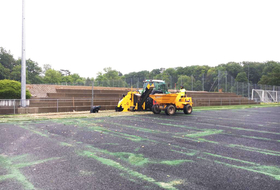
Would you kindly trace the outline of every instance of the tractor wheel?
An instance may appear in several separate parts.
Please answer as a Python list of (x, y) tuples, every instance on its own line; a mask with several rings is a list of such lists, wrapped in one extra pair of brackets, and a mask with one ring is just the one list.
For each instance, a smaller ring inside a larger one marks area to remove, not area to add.
[(167, 105), (165, 109), (166, 116), (167, 115), (171, 115), (175, 114), (176, 110), (175, 106), (173, 105)]
[(116, 112), (120, 112), (124, 110), (123, 109), (122, 106), (118, 107), (116, 105), (115, 110)]
[(192, 112), (192, 105), (191, 107), (188, 103), (188, 105), (185, 105), (183, 109), (184, 113), (187, 114), (191, 114)]
[(153, 99), (149, 97), (148, 97), (145, 103), (145, 110), (152, 110), (153, 103)]
[(160, 114), (161, 110), (160, 110), (158, 105), (153, 105), (152, 108), (152, 112), (155, 114)]

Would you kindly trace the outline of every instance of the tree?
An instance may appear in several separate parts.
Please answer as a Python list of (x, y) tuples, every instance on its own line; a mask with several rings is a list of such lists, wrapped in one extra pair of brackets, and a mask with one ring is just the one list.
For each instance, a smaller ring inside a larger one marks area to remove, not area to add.
[(13, 57), (10, 52), (6, 51), (4, 48), (0, 47), (0, 79), (8, 79), (10, 78), (10, 74), (13, 68), (16, 64), (16, 62), (14, 58)]
[(243, 70), (246, 74), (248, 79), (248, 71), (249, 73), (249, 81), (254, 84), (257, 84), (259, 81), (262, 75), (262, 70), (263, 72), (264, 65), (263, 63), (253, 62), (245, 62), (241, 63), (243, 64)]
[(269, 62), (264, 63), (264, 67), (262, 71), (262, 75), (267, 75), (267, 74), (272, 72), (275, 67), (280, 64), (280, 62), (271, 61), (267, 61)]
[(114, 70), (110, 67), (106, 68), (104, 68), (104, 73), (105, 71), (104, 76), (104, 77), (109, 80), (119, 79), (120, 78), (119, 73), (118, 71)]
[(17, 81), (21, 81), (21, 65), (18, 65), (14, 67), (13, 66), (12, 71), (10, 75), (10, 79)]
[(51, 65), (49, 64), (44, 64), (43, 67), (43, 74), (45, 74), (47, 70), (52, 69)]
[(262, 76), (259, 82), (259, 84), (273, 85), (280, 86), (280, 63), (275, 65), (274, 65), (273, 69), (265, 75)]
[(165, 79), (166, 77), (165, 81), (169, 88), (173, 88), (175, 87), (175, 83), (178, 79), (178, 77), (177, 70), (173, 68), (169, 68), (167, 69), (163, 72), (166, 76)]
[(97, 73), (98, 75), (96, 79), (97, 82), (98, 80), (98, 84), (102, 86), (125, 86), (124, 78), (128, 76), (123, 77), (121, 72), (114, 70), (110, 67), (108, 67), (103, 69), (104, 73), (100, 72)]
[(202, 81), (200, 80), (196, 80), (193, 85), (194, 87), (192, 88), (196, 91), (202, 91), (203, 90), (202, 85)]
[(44, 79), (45, 83), (50, 84), (59, 84), (61, 81), (61, 77), (62, 77), (60, 72), (53, 69), (49, 69), (45, 72), (45, 76)]
[(248, 82), (247, 74), (245, 72), (242, 72), (238, 73), (238, 74), (235, 80), (238, 82)]
[(218, 82), (217, 83), (218, 77), (218, 70), (215, 68), (210, 68), (207, 72), (204, 82), (205, 83), (204, 86), (206, 91), (211, 91), (215, 89), (214, 87), (216, 86)]
[(13, 59), (13, 55), (10, 55), (12, 54), (4, 49), (5, 48), (0, 47), (0, 63), (3, 67), (8, 69), (11, 70), (12, 70), (12, 69), (16, 64), (16, 62), (14, 58)]
[(149, 79), (153, 79), (154, 77), (155, 76), (161, 73), (160, 70), (161, 69), (153, 69), (150, 73), (149, 75)]
[(236, 78), (238, 74), (239, 73), (243, 71), (242, 65), (238, 63), (234, 62), (230, 62), (226, 64), (225, 67), (225, 68), (229, 75), (230, 75), (234, 78)]
[(88, 76), (85, 82), (85, 86), (92, 86), (92, 81), (94, 81), (94, 79), (92, 77), (91, 80)]
[(0, 62), (0, 80), (3, 79), (9, 79), (10, 77), (10, 71), (7, 67), (6, 69)]
[(71, 75), (71, 72), (68, 70), (61, 69), (60, 71), (62, 75), (63, 76), (67, 76)]
[(75, 73), (69, 76), (71, 76), (73, 80), (73, 84), (74, 82), (75, 84), (79, 82), (76, 82), (81, 80), (79, 79), (83, 80), (82, 79), (79, 74)]
[(27, 83), (32, 84), (39, 84), (43, 82), (43, 78), (40, 76), (42, 73), (42, 68), (38, 66), (38, 63), (30, 59), (29, 58), (26, 62), (27, 77), (28, 79), (27, 78)]
[(183, 87), (187, 90), (191, 90), (192, 88), (192, 84), (191, 77), (184, 75), (180, 75), (182, 76), (179, 76), (178, 80), (176, 84), (177, 84), (176, 88), (179, 89), (180, 87), (181, 86), (185, 86)]
[(85, 85), (85, 80), (82, 78), (78, 78), (80, 79), (77, 79), (75, 83), (78, 85)]
[[(17, 81), (11, 80), (0, 80), (0, 99), (21, 99), (21, 83)], [(30, 92), (27, 89), (26, 91), (26, 99), (29, 99), (31, 96)]]
[(68, 84), (73, 84), (73, 80), (74, 81), (72, 77), (73, 76), (62, 76), (61, 81), (62, 82)]

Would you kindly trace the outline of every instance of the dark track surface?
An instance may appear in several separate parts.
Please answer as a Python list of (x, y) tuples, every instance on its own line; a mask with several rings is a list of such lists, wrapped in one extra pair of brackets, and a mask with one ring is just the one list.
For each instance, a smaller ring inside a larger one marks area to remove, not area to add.
[(238, 110), (194, 111), (192, 115), (186, 115), (180, 112), (173, 116), (147, 114), (145, 115), (99, 118), (58, 119), (35, 121), (24, 121), (12, 123), (0, 123), (0, 190), (22, 190), (29, 189), (52, 190), (70, 190), (74, 189), (85, 190), (91, 189), (98, 190), (175, 189), (223, 189), (270, 189), (279, 189), (280, 185), (280, 106), (270, 108), (255, 108)]

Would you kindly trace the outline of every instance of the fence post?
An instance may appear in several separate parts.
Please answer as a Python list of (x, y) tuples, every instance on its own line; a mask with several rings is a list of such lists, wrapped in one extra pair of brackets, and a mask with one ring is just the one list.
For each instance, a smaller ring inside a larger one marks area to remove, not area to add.
[(225, 82), (225, 92), (227, 92), (227, 71), (224, 73), (226, 73)]
[(220, 70), (218, 70), (218, 91), (219, 93), (220, 85)]
[(92, 83), (92, 91), (91, 104), (91, 108), (93, 105), (93, 100), (94, 96), (93, 98), (94, 94), (94, 80)]
[(57, 99), (57, 111), (58, 113), (58, 108), (59, 102), (58, 104), (59, 99)]
[(204, 74), (203, 72), (202, 85), (202, 91), (204, 91)]
[(15, 98), (14, 101), (14, 115), (15, 113), (15, 106), (16, 108), (15, 103)]
[(192, 92), (193, 90), (193, 75), (191, 75), (192, 83)]

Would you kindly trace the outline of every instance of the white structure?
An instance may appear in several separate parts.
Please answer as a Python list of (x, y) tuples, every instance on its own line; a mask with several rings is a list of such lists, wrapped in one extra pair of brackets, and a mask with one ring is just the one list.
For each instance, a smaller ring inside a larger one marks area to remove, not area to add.
[(251, 100), (253, 100), (266, 103), (273, 102), (279, 102), (280, 98), (279, 95), (280, 97), (280, 91), (263, 90), (261, 89), (252, 89), (252, 93)]
[(25, 4), (24, 0), (22, 0), (22, 51), (21, 68), (21, 105), (22, 107), (26, 107), (26, 65), (25, 42)]

